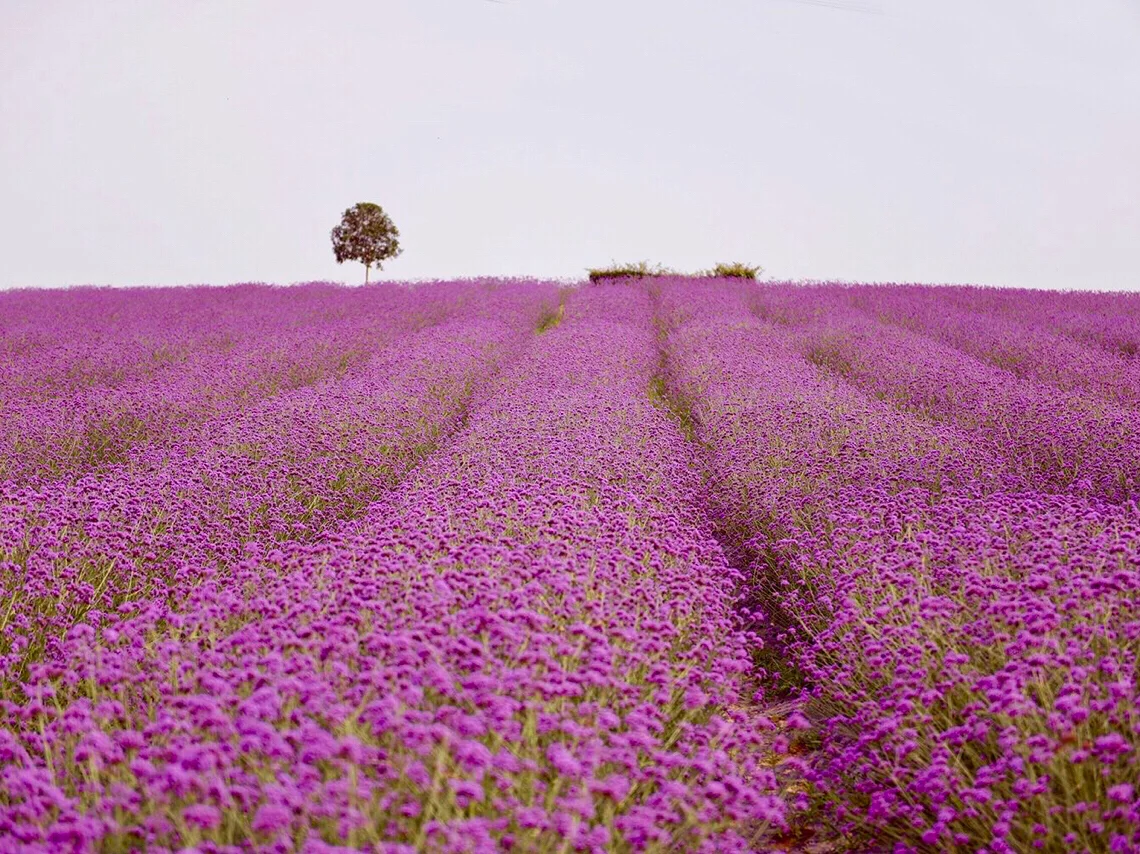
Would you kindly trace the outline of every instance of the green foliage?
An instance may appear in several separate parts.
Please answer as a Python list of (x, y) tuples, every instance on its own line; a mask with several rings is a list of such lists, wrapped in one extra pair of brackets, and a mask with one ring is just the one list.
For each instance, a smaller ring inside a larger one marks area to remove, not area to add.
[[(598, 282), (610, 279), (653, 277), (656, 276), (679, 276), (686, 275), (660, 265), (651, 266), (646, 260), (634, 263), (619, 264), (615, 262), (608, 267), (587, 269), (590, 282)], [(755, 280), (762, 274), (763, 268), (757, 265), (750, 265), (739, 262), (719, 263), (712, 269), (700, 271), (691, 275), (701, 278), (741, 278)]]
[(588, 268), (588, 274), (590, 282), (597, 282), (609, 279), (616, 279), (634, 277), (662, 276), (679, 275), (678, 273), (660, 265), (652, 266), (646, 261), (641, 261), (634, 263), (618, 264), (614, 262), (609, 267), (601, 268)]
[(362, 202), (345, 211), (340, 224), (332, 229), (331, 236), (334, 253), (338, 264), (348, 260), (358, 261), (365, 264), (367, 283), (370, 267), (375, 264), (381, 270), (381, 262), (399, 255), (402, 251), (399, 245), (399, 232), (388, 214), (378, 205), (368, 202)]
[(750, 265), (739, 262), (723, 263), (717, 263), (712, 270), (702, 273), (704, 276), (720, 278), (743, 278), (755, 280), (763, 271), (763, 267)]

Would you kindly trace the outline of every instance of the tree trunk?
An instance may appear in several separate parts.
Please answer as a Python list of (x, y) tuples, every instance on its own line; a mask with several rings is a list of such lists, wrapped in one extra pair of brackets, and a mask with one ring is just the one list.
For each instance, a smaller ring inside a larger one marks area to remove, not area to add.
[(365, 283), (367, 284), (369, 280), (369, 275), (370, 265), (366, 263), (365, 271), (366, 269), (366, 274)]

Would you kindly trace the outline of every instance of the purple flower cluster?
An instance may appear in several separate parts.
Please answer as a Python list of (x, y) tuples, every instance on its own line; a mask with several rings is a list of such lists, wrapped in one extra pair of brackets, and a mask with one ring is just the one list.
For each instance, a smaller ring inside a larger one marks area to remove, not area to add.
[[(148, 493), (125, 484), (108, 504), (95, 499), (93, 482), (109, 485), (120, 468), (77, 482), (91, 513), (69, 515), (68, 554), (50, 548), (39, 592), (67, 604), (50, 628), (69, 626), (59, 642), (42, 651), (0, 706), (0, 832), (14, 847), (40, 851), (62, 845), (235, 850), (248, 846), (319, 851), (335, 844), (391, 851), (574, 850), (752, 850), (789, 821), (765, 740), (766, 726), (743, 702), (752, 636), (738, 628), (733, 601), (739, 580), (709, 528), (700, 473), (685, 435), (648, 393), (660, 361), (649, 296), (640, 289), (571, 292), (556, 324), (538, 324), (546, 293), (534, 285), (507, 293), (493, 317), (510, 316), (510, 300), (530, 300), (530, 328), (490, 320), (458, 319), (403, 340), (412, 357), (376, 358), (375, 371), (273, 398), (256, 416), (219, 419), (196, 451), (162, 452), (175, 471), (203, 472), (165, 511), (151, 506), (179, 493), (134, 454), (122, 477), (161, 483)], [(303, 480), (315, 468), (310, 493), (336, 472), (323, 458), (348, 445), (336, 464), (364, 478), (379, 447), (423, 443), (422, 425), (446, 425), (416, 462), (361, 488), (375, 499), (357, 512), (310, 519), (320, 536), (290, 533), (300, 509), (272, 477)], [(115, 577), (116, 597), (88, 590), (100, 607), (73, 605), (71, 567), (102, 552), (123, 553), (166, 525), (168, 550)], [(239, 537), (250, 517), (238, 499), (262, 503), (270, 496), (268, 536)], [(230, 453), (244, 460), (220, 473), (214, 461)], [(45, 531), (54, 525), (45, 510), (36, 516)]]
[[(291, 288), (259, 286), (140, 290), (89, 289), (73, 292), (15, 293), (0, 306), (0, 353), (0, 476), (13, 480), (71, 478), (125, 460), (136, 445), (179, 444), (205, 420), (228, 417), (277, 394), (341, 376), (366, 363), (377, 348), (419, 328), (438, 323), (458, 313), (479, 314), (482, 285), (468, 281), (410, 290), (402, 288), (352, 290), (320, 284)], [(44, 318), (58, 318), (54, 328)]]
[(1117, 335), (1109, 339), (1121, 342), (1114, 346), (1089, 346), (1086, 335), (1076, 339), (1064, 331), (1079, 329), (1071, 324), (1048, 323), (1056, 307), (1037, 303), (1050, 301), (1050, 296), (1036, 295), (1013, 304), (1035, 307), (1036, 312), (1014, 315), (967, 304), (959, 308), (941, 289), (874, 287), (837, 291), (869, 316), (926, 335), (985, 362), (1036, 383), (1106, 399), (1125, 406), (1140, 404), (1140, 362), (1128, 356), (1130, 335), (1116, 319)]
[[(932, 290), (914, 286), (893, 286), (884, 289), (900, 297), (899, 302), (937, 302), (948, 308), (956, 306), (969, 311), (1010, 321), (1022, 327), (1070, 338), (1095, 350), (1131, 358), (1140, 353), (1140, 297), (1136, 293), (1060, 292), (1033, 292), (1005, 289), (961, 287)], [(860, 288), (865, 294), (873, 289)]]
[[(766, 294), (762, 314), (785, 319), (778, 323), (790, 346), (819, 367), (841, 377), (867, 395), (882, 399), (929, 422), (953, 425), (1002, 454), (1034, 486), (1120, 501), (1140, 496), (1140, 373), (1134, 360), (1081, 347), (1069, 339), (1026, 330), (993, 318), (964, 316), (951, 306), (933, 304), (932, 296), (910, 298), (885, 290), (832, 288), (786, 289), (783, 294)], [(850, 303), (871, 307), (861, 312)], [(886, 324), (867, 315), (892, 320)]]
[[(707, 445), (723, 510), (746, 541), (755, 606), (810, 697), (807, 708), (822, 737), (813, 780), (844, 829), (875, 843), (891, 840), (906, 851), (1140, 851), (1140, 797), (1135, 786), (1140, 747), (1140, 511), (1132, 500), (1140, 445), (1130, 431), (1135, 411), (999, 370), (941, 342), (857, 316), (850, 302), (871, 299), (858, 289), (774, 287), (759, 292), (729, 285), (706, 292), (684, 281), (665, 284), (661, 299), (672, 385), (690, 404), (696, 437)], [(886, 291), (874, 298), (905, 300)]]
[(0, 852), (87, 851), (788, 851), (827, 824), (836, 843), (902, 852), (1140, 851), (1140, 415), (1135, 354), (1140, 306), (1128, 296), (1004, 293), (965, 288), (796, 286), (658, 277), (598, 287), (492, 280), (354, 289), (326, 285), (9, 294), (0, 299), (0, 768)]

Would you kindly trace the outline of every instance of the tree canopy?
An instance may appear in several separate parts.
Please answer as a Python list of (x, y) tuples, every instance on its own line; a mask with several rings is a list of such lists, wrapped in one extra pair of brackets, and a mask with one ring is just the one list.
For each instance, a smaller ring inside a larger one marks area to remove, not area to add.
[(361, 202), (345, 211), (339, 224), (331, 230), (331, 237), (335, 256), (338, 264), (348, 260), (364, 263), (367, 283), (371, 266), (375, 265), (382, 270), (381, 262), (399, 255), (402, 251), (399, 245), (399, 231), (388, 214), (379, 205), (369, 202)]

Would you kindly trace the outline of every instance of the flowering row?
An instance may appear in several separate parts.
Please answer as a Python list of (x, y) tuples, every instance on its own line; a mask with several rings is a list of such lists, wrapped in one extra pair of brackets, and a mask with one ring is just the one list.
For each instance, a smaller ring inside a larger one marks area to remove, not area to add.
[[(71, 478), (126, 460), (133, 448), (151, 445), (171, 446), (194, 434), (203, 421), (236, 413), (274, 395), (348, 374), (365, 364), (375, 349), (421, 327), (440, 322), (462, 310), (465, 318), (486, 317), (488, 287), (473, 281), (388, 290), (369, 300), (353, 290), (312, 285), (290, 289), (199, 289), (195, 295), (203, 304), (185, 318), (176, 315), (164, 329), (164, 312), (183, 308), (179, 299), (173, 307), (165, 290), (134, 295), (150, 311), (122, 326), (114, 322), (122, 299), (96, 291), (88, 299), (109, 304), (84, 318), (91, 328), (85, 334), (38, 342), (18, 325), (6, 335), (15, 349), (6, 364), (19, 364), (20, 383), (12, 376), (0, 400), (0, 476), (13, 480)], [(532, 314), (540, 300), (550, 300), (549, 290), (529, 296)], [(247, 311), (259, 298), (278, 310)]]
[(174, 448), (143, 447), (99, 475), (44, 486), (7, 483), (2, 490), (4, 517), (0, 533), (0, 550), (6, 564), (0, 576), (0, 601), (6, 604), (0, 652), (5, 678), (0, 684), (0, 697), (13, 690), (32, 662), (53, 658), (61, 637), (91, 612), (109, 612), (129, 601), (152, 599), (180, 601), (207, 570), (216, 571), (239, 561), (248, 545), (313, 540), (339, 521), (359, 515), (370, 502), (398, 483), (412, 466), (458, 426), (472, 398), (500, 363), (515, 356), (531, 334), (493, 321), (466, 320), (447, 323), (410, 336), (379, 351), (353, 376), (280, 395), (231, 418), (215, 418)]
[[(788, 660), (783, 664), (811, 698), (807, 708), (824, 740), (815, 762), (816, 784), (843, 828), (914, 851), (1132, 851), (1140, 848), (1140, 795), (1132, 779), (1140, 754), (1140, 599), (1140, 513), (1134, 503), (1115, 505), (1056, 491), (1063, 485), (1051, 470), (1024, 464), (1032, 442), (1067, 441), (1075, 425), (1041, 421), (1039, 439), (1022, 425), (1044, 410), (1013, 407), (1016, 379), (1001, 380), (963, 357), (948, 371), (954, 351), (886, 327), (869, 328), (837, 309), (815, 319), (792, 300), (779, 325), (757, 319), (757, 296), (725, 287), (692, 310), (697, 294), (686, 282), (664, 286), (661, 302), (668, 338), (670, 381), (676, 395), (689, 403), (696, 438), (707, 445), (719, 499), (750, 555), (753, 603), (771, 622), (768, 632)], [(938, 418), (914, 402), (937, 396)]]
[[(819, 287), (815, 288), (773, 288), (753, 297), (752, 308), (759, 317), (776, 321), (770, 333), (811, 361), (871, 395), (933, 423), (952, 425), (1005, 456), (1015, 470), (1038, 488), (1100, 497), (1119, 502), (1140, 494), (1140, 408), (1140, 370), (1129, 360), (997, 319), (967, 315), (923, 292), (913, 295), (888, 289)], [(891, 322), (878, 322), (868, 314)]]
[(217, 357), (255, 341), (264, 346), (283, 336), (304, 335), (311, 326), (331, 327), (336, 321), (362, 316), (372, 323), (431, 323), (437, 311), (423, 311), (430, 304), (444, 305), (427, 294), (434, 289), (437, 297), (456, 292), (453, 285), (413, 291), (405, 288), (347, 289), (321, 283), (285, 288), (249, 284), (229, 287), (142, 288), (130, 289), (84, 288), (61, 291), (9, 291), (0, 302), (0, 346), (5, 357), (0, 361), (0, 385), (6, 405), (23, 395), (42, 399), (156, 375), (195, 359)]
[(913, 294), (899, 288), (849, 288), (844, 295), (870, 316), (929, 336), (997, 368), (1001, 368), (1039, 385), (1052, 385), (1064, 391), (1102, 397), (1116, 404), (1134, 407), (1140, 404), (1140, 362), (1127, 356), (1126, 349), (1090, 346), (1049, 327), (1033, 316), (1018, 318), (985, 311), (960, 308), (941, 298), (938, 290)]
[[(571, 294), (563, 317), (479, 394), (459, 431), (361, 516), (310, 543), (250, 544), (241, 559), (198, 568), (183, 602), (144, 596), (74, 624), (52, 663), (31, 669), (24, 702), (3, 702), (0, 720), (0, 831), (31, 850), (68, 844), (129, 847), (236, 846), (315, 850), (331, 842), (394, 851), (573, 850), (753, 850), (788, 821), (763, 744), (765, 720), (748, 717), (741, 703), (751, 637), (736, 628), (733, 605), (737, 580), (707, 524), (699, 473), (682, 433), (648, 394), (659, 362), (648, 297), (635, 287)], [(356, 400), (350, 417), (368, 418), (366, 405)]]
[(1129, 773), (1140, 760), (1140, 525), (1135, 367), (1127, 352), (1139, 308), (1126, 297), (1056, 295), (1038, 300), (979, 290), (760, 286), (748, 281), (659, 279), (558, 292), (550, 285), (482, 280), (391, 290), (326, 287), (156, 291), (135, 303), (109, 291), (7, 295), (0, 302), (0, 465), (0, 852), (109, 849), (468, 851), (766, 850), (793, 844), (813, 797), (848, 838), (909, 851), (1140, 851), (1140, 795)]

